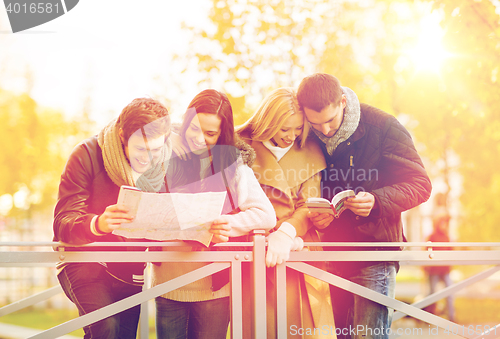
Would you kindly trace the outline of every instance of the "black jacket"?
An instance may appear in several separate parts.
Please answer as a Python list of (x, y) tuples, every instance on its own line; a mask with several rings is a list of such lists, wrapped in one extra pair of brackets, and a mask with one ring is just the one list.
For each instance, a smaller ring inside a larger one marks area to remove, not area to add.
[(430, 197), (431, 183), (409, 133), (394, 117), (372, 106), (361, 104), (361, 115), (358, 127), (351, 137), (339, 145), (331, 156), (327, 153), (325, 145), (315, 134), (314, 136), (322, 148), (328, 167), (323, 171), (322, 186), (322, 196), (329, 200), (338, 192), (347, 189), (372, 193), (376, 200), (375, 207), (368, 217), (357, 216), (348, 209), (339, 218), (334, 220), (323, 232), (322, 241), (367, 242), (400, 242), (405, 241), (401, 219), (401, 213), (424, 202)]
[[(95, 242), (125, 242), (126, 238), (110, 234), (103, 236), (96, 236), (91, 231), (91, 221), (94, 216), (102, 214), (109, 205), (116, 204), (119, 191), (119, 187), (113, 183), (107, 174), (104, 167), (101, 149), (98, 144), (97, 136), (93, 136), (76, 146), (69, 158), (62, 174), (59, 188), (58, 199), (55, 209), (53, 226), (54, 236), (53, 240), (77, 245)], [(123, 281), (140, 285), (145, 263), (108, 263), (104, 264), (110, 274)], [(74, 247), (66, 250), (82, 251), (121, 251), (128, 249), (125, 247), (115, 247), (111, 249), (100, 247), (84, 248)]]

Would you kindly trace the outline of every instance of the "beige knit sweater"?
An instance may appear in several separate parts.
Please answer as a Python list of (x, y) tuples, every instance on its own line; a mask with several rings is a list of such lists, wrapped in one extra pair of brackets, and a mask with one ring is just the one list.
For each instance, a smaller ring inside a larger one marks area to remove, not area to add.
[[(272, 205), (262, 189), (254, 174), (253, 170), (246, 165), (240, 165), (236, 172), (237, 189), (240, 212), (236, 214), (223, 216), (231, 227), (231, 237), (235, 237), (248, 234), (254, 229), (270, 229), (274, 227), (276, 223), (276, 216)], [(209, 276), (184, 286), (161, 296), (165, 298), (178, 301), (190, 302), (210, 300), (228, 296), (230, 291), (229, 284), (217, 291), (212, 291), (212, 277)], [(153, 265), (152, 285), (154, 286), (170, 280), (192, 271), (208, 264), (202, 263), (187, 262), (183, 263), (163, 263), (160, 265)]]

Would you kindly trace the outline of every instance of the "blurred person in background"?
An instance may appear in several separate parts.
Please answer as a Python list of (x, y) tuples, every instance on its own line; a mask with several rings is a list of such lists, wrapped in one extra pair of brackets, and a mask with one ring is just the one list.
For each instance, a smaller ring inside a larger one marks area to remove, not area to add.
[[(426, 240), (433, 242), (450, 242), (449, 233), (449, 223), (451, 218), (448, 212), (446, 205), (447, 195), (441, 192), (436, 194), (435, 198), (435, 202), (432, 219), (433, 227), (433, 231)], [(430, 294), (436, 293), (438, 283), (442, 282), (445, 287), (451, 286), (452, 282), (450, 276), (451, 266), (424, 266), (424, 270), (428, 276)], [(450, 321), (454, 321), (454, 316), (453, 295), (449, 295), (446, 299), (448, 318)], [(429, 312), (436, 314), (436, 303), (426, 308)], [(435, 247), (434, 250), (452, 250), (452, 247)]]

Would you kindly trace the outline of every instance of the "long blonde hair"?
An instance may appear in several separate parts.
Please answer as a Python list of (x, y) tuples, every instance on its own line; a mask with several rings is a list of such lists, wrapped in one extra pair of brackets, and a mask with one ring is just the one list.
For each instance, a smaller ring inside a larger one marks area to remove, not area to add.
[[(280, 130), (287, 118), (295, 114), (303, 113), (300, 108), (296, 95), (296, 91), (290, 87), (283, 87), (274, 90), (264, 99), (256, 111), (250, 119), (240, 126), (236, 128), (238, 134), (248, 133), (251, 139), (262, 142), (269, 140)], [(304, 146), (309, 130), (309, 125), (304, 118), (304, 128), (300, 138), (300, 147)]]

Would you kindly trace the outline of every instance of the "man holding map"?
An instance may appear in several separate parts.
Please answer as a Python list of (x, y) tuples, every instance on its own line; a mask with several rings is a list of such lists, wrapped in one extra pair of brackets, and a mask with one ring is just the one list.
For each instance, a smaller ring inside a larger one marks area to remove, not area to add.
[[(170, 121), (167, 109), (158, 101), (146, 97), (134, 100), (124, 108), (118, 118), (112, 121), (97, 135), (85, 140), (75, 147), (70, 156), (61, 177), (57, 203), (54, 214), (54, 241), (59, 241), (69, 244), (79, 245), (94, 242), (124, 242), (123, 238), (111, 233), (134, 220), (127, 207), (116, 204), (121, 185), (136, 187), (145, 192), (166, 192), (165, 179), (166, 170), (171, 153), (169, 137), (170, 131)], [(142, 291), (144, 263), (58, 263), (58, 279), (66, 295), (77, 307), (81, 316)], [(140, 306), (136, 306), (85, 327), (85, 338), (136, 338), (140, 310)], [(99, 247), (88, 248), (74, 247), (67, 250), (107, 250)]]
[[(322, 178), (322, 197), (329, 201), (338, 193), (345, 190), (353, 190), (356, 195), (346, 200), (344, 206), (346, 210), (337, 218), (327, 213), (310, 213), (310, 217), (316, 227), (322, 231), (322, 241), (335, 242), (405, 242), (400, 213), (414, 207), (427, 200), (430, 196), (431, 184), (408, 131), (392, 116), (374, 107), (359, 102), (355, 93), (347, 87), (341, 87), (338, 79), (328, 74), (317, 73), (303, 79), (298, 89), (298, 100), (311, 126), (316, 140), (322, 149), (327, 165)], [(337, 338), (388, 338), (387, 329), (391, 327), (392, 311), (384, 306), (338, 288), (330, 286)], [(331, 262), (330, 272), (387, 296), (394, 297), (395, 279), (398, 263), (382, 261), (344, 262)], [(397, 250), (397, 247), (380, 248), (381, 247), (339, 247), (334, 250)]]

